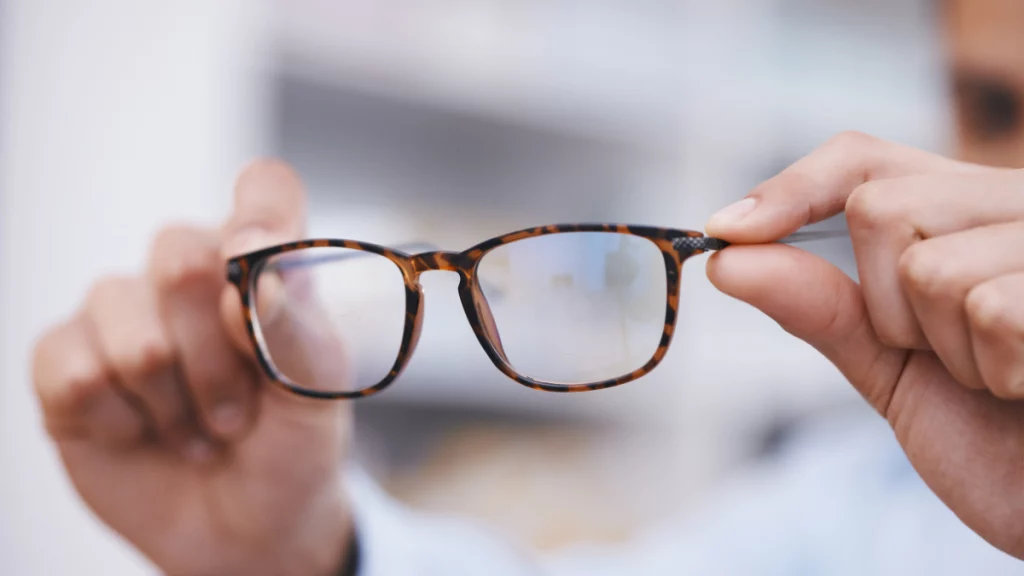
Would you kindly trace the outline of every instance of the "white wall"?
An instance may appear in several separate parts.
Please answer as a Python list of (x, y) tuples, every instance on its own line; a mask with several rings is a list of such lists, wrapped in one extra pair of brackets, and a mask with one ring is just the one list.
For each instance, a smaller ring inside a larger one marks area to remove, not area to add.
[[(7, 39), (9, 35), (8, 27), (3, 24), (8, 20), (6, 12), (7, 6), (4, 0), (0, 0), (0, 135), (6, 132), (8, 107), (4, 99), (10, 59), (2, 56), (9, 52)], [(6, 324), (5, 315), (8, 289), (4, 276), (0, 276), (0, 366), (7, 364), (6, 351), (8, 347), (8, 331), (2, 327)], [(12, 539), (8, 534), (9, 529), (7, 520), (8, 514), (4, 506), (6, 498), (0, 495), (0, 562), (14, 555), (11, 549)], [(6, 183), (0, 171), (0, 272), (6, 271), (5, 260), (5, 218), (7, 199)], [(0, 170), (7, 166), (7, 139), (0, 136)], [(0, 416), (3, 415), (4, 404), (0, 404)], [(0, 494), (6, 491), (0, 483)], [(0, 452), (0, 459), (5, 457), (5, 452)]]
[(74, 496), (41, 429), (27, 366), (33, 341), (45, 327), (71, 311), (98, 274), (137, 268), (146, 251), (148, 239), (165, 220), (186, 218), (212, 222), (227, 209), (232, 178), (244, 159), (261, 148), (259, 87), (247, 67), (258, 38), (260, 16), (251, 0), (144, 2), (133, 0), (8, 0), (0, 26), (0, 69), (4, 72), (0, 117), (4, 118), (0, 164), (0, 279), (3, 289), (0, 293), (0, 572), (7, 574), (133, 574), (143, 572), (143, 565), (91, 517)]

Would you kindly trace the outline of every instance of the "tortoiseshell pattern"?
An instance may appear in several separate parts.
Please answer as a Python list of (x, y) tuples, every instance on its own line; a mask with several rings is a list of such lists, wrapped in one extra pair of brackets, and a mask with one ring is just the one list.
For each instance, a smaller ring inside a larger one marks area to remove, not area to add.
[[(294, 393), (309, 397), (328, 399), (344, 399), (370, 396), (389, 386), (403, 371), (415, 349), (422, 325), (423, 294), (419, 282), (420, 273), (437, 270), (457, 272), (460, 277), (459, 292), (465, 313), (479, 342), (490, 359), (501, 372), (522, 385), (538, 390), (554, 392), (583, 392), (615, 387), (635, 380), (651, 372), (666, 356), (675, 328), (679, 304), (679, 288), (682, 265), (690, 256), (727, 247), (727, 243), (696, 231), (620, 224), (561, 224), (522, 229), (478, 244), (462, 252), (434, 251), (411, 254), (365, 242), (336, 239), (309, 239), (270, 247), (235, 257), (228, 261), (228, 280), (238, 289), (248, 333), (260, 365), (269, 378)], [(477, 275), (477, 267), (482, 257), (496, 247), (523, 239), (566, 232), (610, 232), (646, 238), (655, 244), (663, 254), (666, 268), (667, 298), (663, 332), (656, 351), (646, 364), (632, 372), (613, 379), (583, 384), (562, 384), (536, 380), (517, 373), (511, 366), (504, 352), (487, 303), (482, 293)], [(270, 256), (315, 247), (336, 247), (371, 252), (388, 258), (401, 269), (406, 289), (406, 318), (399, 354), (387, 376), (374, 386), (359, 391), (329, 392), (305, 388), (291, 381), (274, 367), (257, 332), (254, 293), (255, 279)]]

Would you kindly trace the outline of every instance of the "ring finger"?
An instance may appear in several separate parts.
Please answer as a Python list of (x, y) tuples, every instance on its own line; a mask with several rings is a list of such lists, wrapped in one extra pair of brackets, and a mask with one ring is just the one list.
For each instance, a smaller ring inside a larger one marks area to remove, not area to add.
[(161, 439), (173, 445), (183, 442), (188, 434), (188, 407), (178, 381), (176, 357), (173, 345), (160, 320), (151, 288), (142, 278), (110, 278), (98, 284), (90, 295), (86, 309), (100, 348), (122, 385), (141, 401), (155, 431)]
[[(933, 344), (926, 337), (907, 294), (903, 291), (906, 282), (900, 276), (901, 260), (913, 244), (982, 227), (1019, 222), (1024, 218), (1024, 198), (1019, 189), (1019, 176), (1009, 172), (993, 171), (983, 174), (936, 174), (872, 182), (857, 189), (847, 202), (847, 215), (861, 284), (873, 327), (882, 342), (897, 348), (930, 350)], [(960, 247), (969, 252), (956, 260), (962, 264), (969, 260), (995, 258), (1006, 249), (993, 248), (1012, 244), (992, 244), (972, 241)], [(926, 261), (928, 275), (947, 280), (954, 260), (938, 253)], [(952, 242), (945, 245), (950, 249), (955, 248)], [(925, 290), (941, 289), (937, 286)]]
[(970, 322), (971, 342), (981, 375), (991, 391), (998, 396), (1010, 399), (1024, 398), (1024, 271), (990, 280), (972, 289), (967, 298), (967, 313)]

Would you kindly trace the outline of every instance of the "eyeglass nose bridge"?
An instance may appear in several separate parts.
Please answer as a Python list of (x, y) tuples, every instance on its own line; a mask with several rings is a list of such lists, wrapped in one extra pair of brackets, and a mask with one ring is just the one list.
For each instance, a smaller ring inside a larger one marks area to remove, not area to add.
[(473, 262), (471, 257), (465, 253), (445, 251), (431, 251), (417, 254), (409, 257), (414, 271), (417, 275), (423, 272), (430, 271), (447, 271), (465, 273), (469, 273), (472, 267)]
[(488, 354), (495, 353), (502, 363), (507, 363), (507, 358), (489, 306), (473, 273), (473, 267), (476, 260), (480, 255), (479, 251), (461, 252), (439, 251), (429, 251), (410, 256), (409, 260), (416, 276), (423, 272), (432, 271), (458, 272), (462, 280), (460, 284), (460, 296), (468, 320), (475, 333)]

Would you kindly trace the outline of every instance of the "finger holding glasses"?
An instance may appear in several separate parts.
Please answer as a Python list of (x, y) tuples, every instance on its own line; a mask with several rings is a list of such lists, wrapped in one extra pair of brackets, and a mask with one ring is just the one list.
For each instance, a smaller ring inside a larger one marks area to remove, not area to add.
[[(927, 484), (969, 526), (1000, 549), (1024, 558), (1024, 499), (1018, 490), (1024, 474), (1018, 463), (1024, 458), (1024, 406), (1007, 400), (1024, 398), (1024, 172), (961, 163), (859, 134), (849, 134), (833, 140), (753, 191), (738, 207), (711, 219), (706, 230), (736, 244), (709, 259), (709, 277), (719, 289), (764, 311), (789, 332), (813, 345), (834, 363), (864, 397), (888, 420), (909, 458)], [(825, 260), (797, 249), (772, 243), (801, 227), (845, 210), (857, 263), (859, 284)]]

